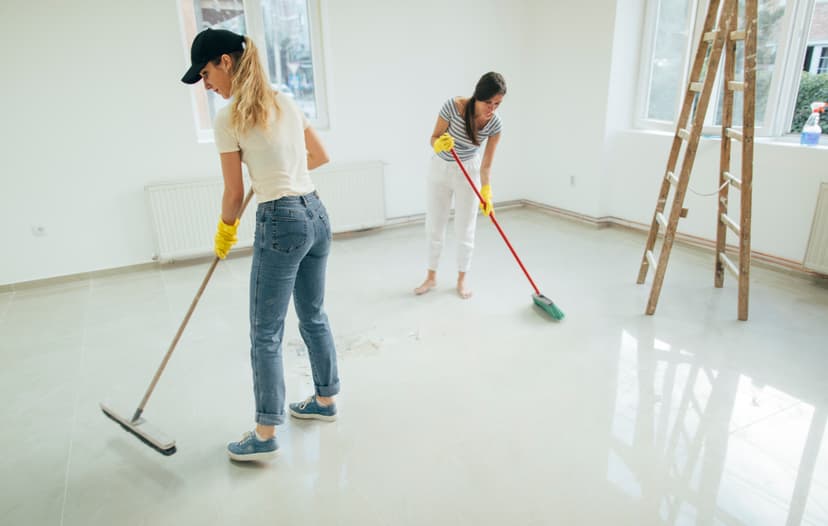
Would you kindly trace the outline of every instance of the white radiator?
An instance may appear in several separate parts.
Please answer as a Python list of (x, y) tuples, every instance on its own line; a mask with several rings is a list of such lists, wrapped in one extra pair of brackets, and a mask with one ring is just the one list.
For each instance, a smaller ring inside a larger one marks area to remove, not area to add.
[(808, 269), (828, 275), (828, 183), (822, 183), (820, 189), (810, 235), (803, 266)]
[(385, 222), (384, 164), (380, 161), (349, 163), (323, 166), (311, 173), (312, 179), (329, 214), (333, 233), (349, 232), (382, 226)]
[[(165, 262), (207, 255), (212, 252), (216, 225), (220, 214), (223, 181), (219, 178), (211, 178), (149, 185), (145, 187), (156, 244), (156, 259)], [(329, 213), (333, 232), (337, 233), (381, 226), (385, 221), (385, 203), (383, 165), (379, 160), (321, 167), (310, 174)], [(249, 205), (240, 222), (237, 247), (251, 247), (254, 239), (256, 198)]]

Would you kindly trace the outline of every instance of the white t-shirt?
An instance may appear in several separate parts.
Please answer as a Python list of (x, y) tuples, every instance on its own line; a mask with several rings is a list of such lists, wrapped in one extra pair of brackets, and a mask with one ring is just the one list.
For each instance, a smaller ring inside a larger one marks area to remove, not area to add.
[(304, 195), (313, 192), (315, 188), (311, 180), (307, 166), (307, 154), (303, 131), (310, 125), (307, 118), (290, 97), (277, 92), (278, 112), (273, 112), (267, 131), (260, 128), (249, 130), (240, 137), (232, 127), (230, 117), (231, 105), (227, 105), (218, 111), (214, 120), (214, 130), (215, 142), (219, 153), (241, 151), (241, 160), (247, 165), (252, 186), (258, 202), (268, 202), (285, 196)]

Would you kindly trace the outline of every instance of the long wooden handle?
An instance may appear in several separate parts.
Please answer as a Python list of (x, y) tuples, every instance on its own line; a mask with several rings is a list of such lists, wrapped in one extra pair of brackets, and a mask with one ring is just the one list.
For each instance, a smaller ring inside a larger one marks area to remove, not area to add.
[[(131, 422), (134, 423), (140, 418), (149, 399), (188, 323), (220, 259), (216, 256), (213, 260), (186, 314), (173, 339), (145, 394), (133, 416)], [(241, 206), (239, 211), (236, 215), (237, 219), (240, 219), (242, 215), (253, 195), (252, 187), (248, 192)]]

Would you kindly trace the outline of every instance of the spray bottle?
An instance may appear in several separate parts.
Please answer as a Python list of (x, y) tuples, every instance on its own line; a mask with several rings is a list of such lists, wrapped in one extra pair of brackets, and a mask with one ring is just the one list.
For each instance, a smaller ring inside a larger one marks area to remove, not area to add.
[(811, 146), (819, 144), (822, 129), (819, 123), (819, 117), (821, 112), (825, 111), (828, 103), (822, 102), (813, 102), (811, 105), (812, 112), (802, 130), (800, 142), (803, 145), (807, 145)]

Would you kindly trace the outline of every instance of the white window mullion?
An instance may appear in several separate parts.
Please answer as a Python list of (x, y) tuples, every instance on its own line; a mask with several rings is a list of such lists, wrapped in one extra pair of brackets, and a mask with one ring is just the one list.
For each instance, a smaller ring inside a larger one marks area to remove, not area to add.
[(642, 39), (642, 45), (641, 56), (645, 58), (639, 62), (639, 79), (637, 92), (636, 115), (635, 123), (636, 127), (645, 128), (651, 127), (648, 118), (648, 109), (650, 101), (650, 88), (653, 68), (652, 68), (654, 49), (654, 35), (656, 28), (658, 16), (659, 0), (650, 0), (646, 3), (644, 31), (645, 38)]
[(315, 89), (315, 93), (317, 109), (317, 118), (313, 124), (318, 128), (327, 129), (330, 123), (328, 114), (327, 97), (327, 71), (325, 57), (329, 55), (326, 48), (327, 40), (327, 23), (320, 0), (307, 0), (308, 10), (310, 18), (310, 33)]
[[(674, 122), (678, 120), (685, 97), (695, 95), (688, 93), (689, 82), (696, 82), (705, 80), (703, 79), (691, 79), (690, 76), (692, 67), (700, 41), (706, 15), (707, 2), (694, 0), (689, 7), (689, 11), (695, 16), (688, 16), (686, 30), (688, 37), (684, 52), (684, 61), (682, 82), (679, 88), (683, 94), (679, 99), (676, 109)], [(693, 114), (689, 115), (688, 127), (692, 121)]]
[(244, 11), (245, 15), (245, 20), (248, 31), (248, 35), (254, 42), (258, 49), (260, 62), (267, 68), (268, 63), (266, 51), (266, 46), (265, 33), (262, 15), (262, 9), (260, 0), (243, 0)]
[(780, 43), (775, 71), (775, 76), (768, 99), (768, 107), (766, 111), (766, 135), (777, 136), (786, 135), (789, 131), (795, 108), (802, 72), (802, 66), (808, 42), (808, 37), (814, 11), (814, 0), (789, 0), (790, 4), (787, 10), (783, 36)]

